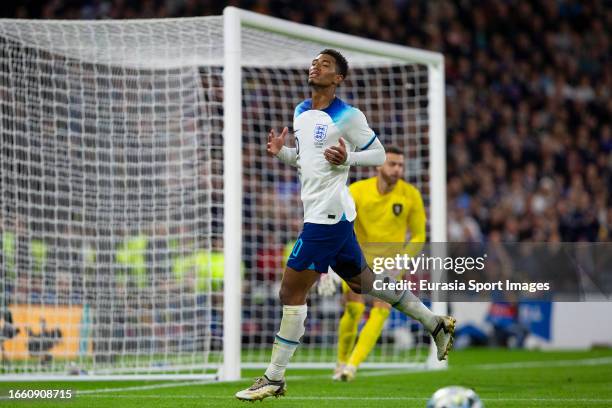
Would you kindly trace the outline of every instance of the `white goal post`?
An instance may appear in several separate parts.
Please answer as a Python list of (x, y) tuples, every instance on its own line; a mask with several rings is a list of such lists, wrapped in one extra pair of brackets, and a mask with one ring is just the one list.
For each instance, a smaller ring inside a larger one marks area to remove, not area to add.
[[(279, 286), (286, 252), (301, 229), (302, 211), (296, 170), (265, 154), (267, 130), (291, 125), (295, 105), (309, 96), (307, 68), (321, 49), (337, 48), (349, 61), (349, 72), (337, 95), (361, 109), (384, 144), (399, 146), (406, 154), (405, 179), (421, 190), (428, 215), (428, 242), (446, 242), (446, 164), (444, 59), (441, 54), (352, 36), (229, 7), (222, 16), (144, 20), (69, 21), (0, 19), (0, 339), (2, 355), (0, 380), (199, 379), (238, 380), (243, 368), (265, 367), (269, 361), (272, 339), (280, 324)], [(370, 367), (441, 367), (421, 326), (392, 311), (377, 347), (363, 366)], [(341, 294), (324, 299), (312, 291), (305, 337), (290, 367), (334, 367)], [(374, 175), (374, 168), (353, 168), (351, 182)], [(435, 313), (446, 313), (446, 303), (432, 303)]]

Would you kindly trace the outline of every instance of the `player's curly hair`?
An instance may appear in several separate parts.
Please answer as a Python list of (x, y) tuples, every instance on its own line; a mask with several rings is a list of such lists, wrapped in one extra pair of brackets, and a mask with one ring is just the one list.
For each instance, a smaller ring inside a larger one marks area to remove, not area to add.
[(341, 53), (336, 50), (332, 49), (325, 49), (318, 54), (324, 54), (332, 56), (336, 62), (337, 73), (343, 76), (344, 80), (346, 78), (348, 71), (348, 63), (345, 57)]

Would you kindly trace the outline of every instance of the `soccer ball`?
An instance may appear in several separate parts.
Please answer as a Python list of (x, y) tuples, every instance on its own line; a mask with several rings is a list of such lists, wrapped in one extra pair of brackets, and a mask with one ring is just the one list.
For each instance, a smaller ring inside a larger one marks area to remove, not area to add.
[(433, 394), (427, 404), (427, 408), (484, 408), (484, 406), (477, 394), (473, 390), (457, 386), (451, 386), (440, 389)]

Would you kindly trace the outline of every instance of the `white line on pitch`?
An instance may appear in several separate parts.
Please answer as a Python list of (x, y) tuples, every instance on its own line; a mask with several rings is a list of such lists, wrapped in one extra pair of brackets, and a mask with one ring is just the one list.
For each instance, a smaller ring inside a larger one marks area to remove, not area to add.
[[(320, 401), (321, 399), (330, 400), (371, 400), (375, 401), (382, 400), (396, 400), (400, 401), (405, 400), (412, 400), (425, 401), (429, 399), (429, 396), (425, 397), (410, 397), (406, 396), (388, 397), (370, 397), (348, 396), (285, 396), (281, 400), (315, 400)], [(99, 398), (131, 398), (170, 399), (205, 399), (228, 400), (235, 398), (230, 395), (225, 396), (213, 395), (167, 395), (163, 394), (157, 395), (150, 395), (150, 394), (134, 396), (135, 395), (124, 395), (120, 394), (107, 397), (90, 394), (86, 397)], [(485, 398), (485, 401), (503, 401), (526, 402), (532, 402), (536, 401), (545, 402), (578, 402), (601, 403), (607, 403), (612, 402), (612, 399), (600, 398), (541, 398), (535, 397), (533, 398)]]
[(599, 358), (581, 359), (576, 360), (542, 361), (516, 362), (481, 364), (464, 366), (461, 368), (476, 369), (482, 369), (486, 370), (491, 369), (510, 368), (508, 369), (517, 368), (564, 367), (569, 366), (595, 366), (612, 364), (612, 357), (603, 357)]
[(211, 383), (219, 383), (214, 381), (190, 381), (186, 382), (172, 382), (139, 386), (126, 387), (118, 388), (107, 388), (91, 390), (76, 390), (77, 395), (90, 394), (107, 393), (111, 392), (130, 391), (135, 391), (168, 388), (180, 387), (196, 385), (203, 385)]
[[(480, 364), (471, 366), (465, 366), (465, 368), (480, 369), (486, 370), (508, 368), (536, 368), (557, 367), (587, 365), (591, 366), (612, 364), (612, 357), (570, 360), (517, 362), (503, 363)], [(117, 388), (106, 388), (102, 389), (77, 391), (78, 395), (100, 394), (105, 393), (127, 391), (134, 391), (191, 386), (199, 385), (218, 384), (222, 382), (216, 381), (190, 381), (188, 382), (173, 382), (158, 384)], [(361, 377), (375, 377), (401, 373), (402, 375), (415, 373), (432, 372), (429, 370), (424, 369), (422, 370), (399, 371), (397, 370), (383, 370), (363, 371), (358, 375)], [(330, 378), (330, 374), (318, 374), (312, 375), (287, 376), (287, 381), (293, 381), (311, 379)], [(243, 378), (234, 382), (247, 380), (249, 378)]]

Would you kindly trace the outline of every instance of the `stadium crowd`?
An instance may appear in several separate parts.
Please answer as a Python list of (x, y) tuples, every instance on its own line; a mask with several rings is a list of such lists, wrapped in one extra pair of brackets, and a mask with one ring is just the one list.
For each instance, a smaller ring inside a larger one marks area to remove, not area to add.
[[(535, 2), (517, 1), (496, 1), (474, 2), (386, 0), (380, 1), (315, 1), (300, 3), (278, 0), (236, 0), (228, 4), (287, 19), (381, 40), (439, 51), (445, 54), (447, 89), (449, 239), (455, 241), (482, 241), (489, 237), (506, 241), (604, 241), (612, 239), (612, 210), (610, 194), (612, 179), (612, 137), (609, 118), (612, 107), (609, 57), (612, 11), (601, 1), (548, 0)], [(192, 16), (220, 14), (225, 3), (202, 0), (167, 1), (93, 0), (86, 1), (30, 0), (4, 4), (4, 13), (14, 17), (29, 18), (138, 18)]]

